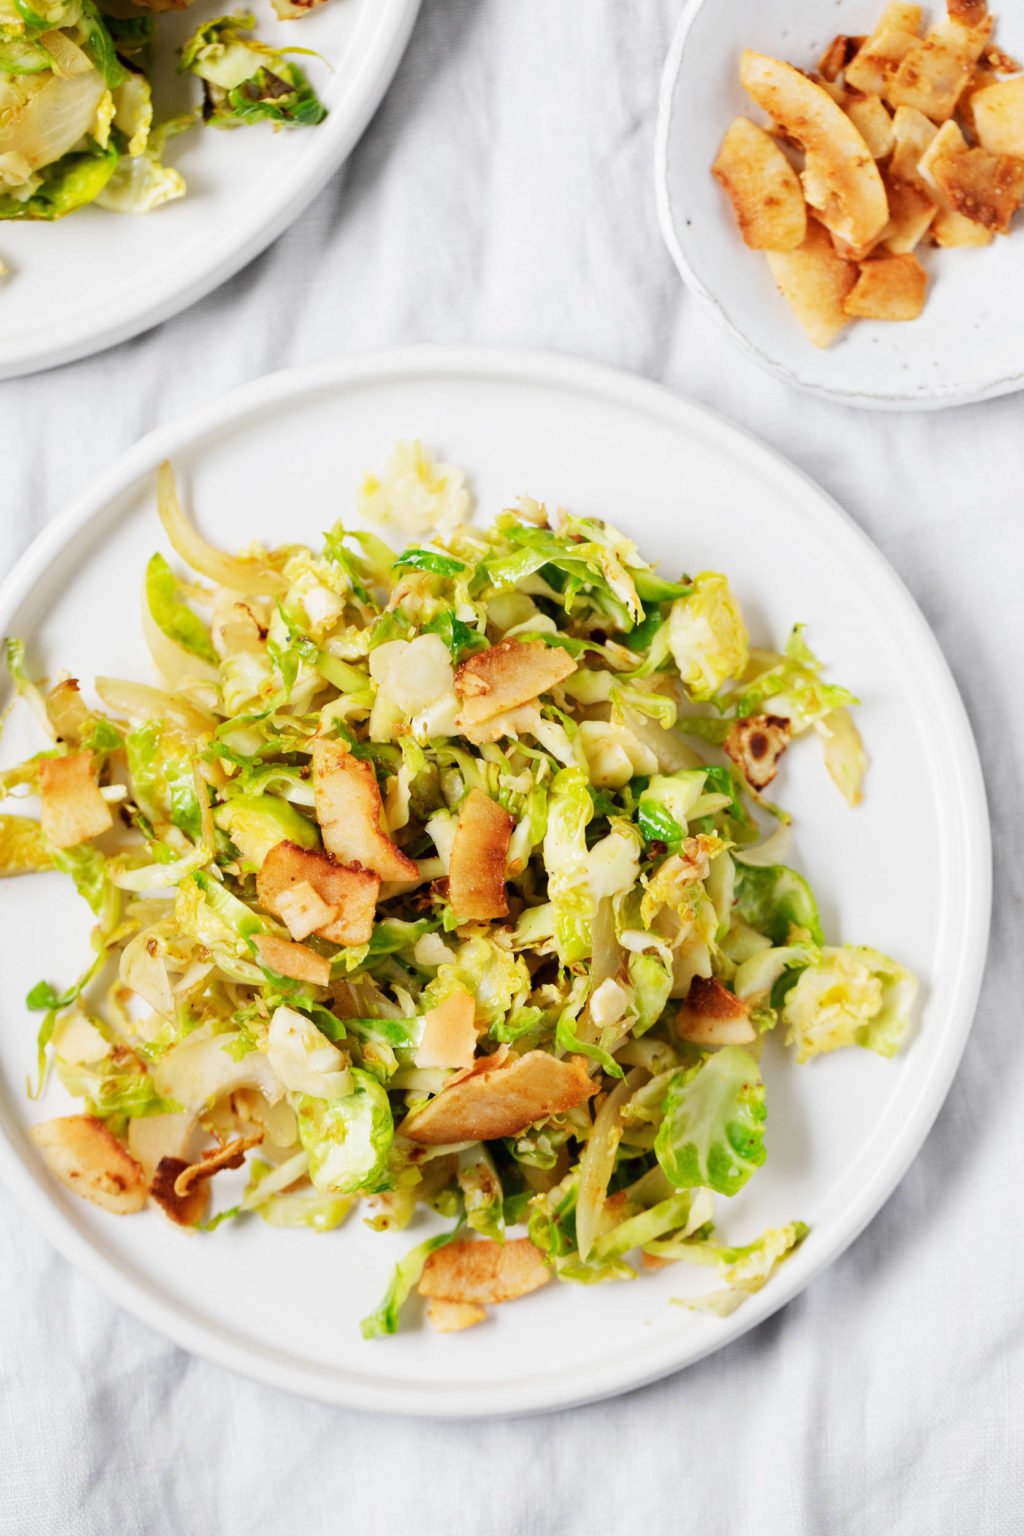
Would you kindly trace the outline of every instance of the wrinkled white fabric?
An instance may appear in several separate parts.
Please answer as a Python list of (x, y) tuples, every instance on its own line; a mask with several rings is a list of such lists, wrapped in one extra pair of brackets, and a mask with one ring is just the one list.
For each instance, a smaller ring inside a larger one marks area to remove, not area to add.
[(961, 686), (980, 743), (993, 812), (998, 887), (990, 964), (976, 1026), (945, 1109), (903, 1184), (854, 1247), (784, 1312), (724, 1352), (665, 1382), (617, 1401), (530, 1421), (457, 1424), (385, 1420), (293, 1400), (192, 1359), (119, 1311), (56, 1255), (0, 1191), (0, 1533), (4, 1536), (172, 1536), (396, 1530), (460, 1536), (602, 1536), (626, 1532), (758, 1532), (760, 1536), (1018, 1535), (1024, 1527), (1024, 1235), (1020, 1195), (1024, 1150), (1024, 948), (1018, 934), (1024, 897), (1024, 712), (1021, 708), (1024, 404), (1021, 396), (935, 415), (861, 414), (788, 391), (736, 353), (682, 290), (659, 238), (650, 176), (657, 82), (680, 0), (427, 0), (393, 90), (347, 166), (285, 237), (224, 289), (158, 330), (93, 360), (0, 387), (0, 559), (5, 567), (45, 522), (143, 432), (268, 370), (394, 343), (476, 341), (558, 349), (635, 370), (722, 410), (788, 455), (844, 504), (895, 564), (934, 627)]

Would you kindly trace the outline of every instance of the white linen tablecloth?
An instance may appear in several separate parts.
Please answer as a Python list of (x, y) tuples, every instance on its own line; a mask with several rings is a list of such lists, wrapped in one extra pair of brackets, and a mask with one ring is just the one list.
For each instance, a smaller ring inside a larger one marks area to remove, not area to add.
[(427, 0), (393, 90), (346, 167), (286, 236), (224, 289), (147, 336), (75, 366), (0, 386), (0, 559), (4, 570), (44, 523), (142, 433), (266, 371), (395, 343), (473, 341), (558, 349), (635, 370), (725, 412), (784, 452), (839, 499), (884, 550), (929, 617), (958, 679), (980, 743), (994, 822), (997, 888), (990, 966), (975, 1029), (948, 1101), (923, 1151), (889, 1204), (850, 1251), (784, 1312), (722, 1353), (657, 1386), (605, 1404), (535, 1420), (454, 1424), (380, 1419), (290, 1399), (192, 1358), (120, 1312), (54, 1253), (0, 1190), (0, 1532), (5, 1536), (173, 1536), (389, 1530), (458, 1536), (596, 1536), (624, 1532), (758, 1532), (758, 1536), (1018, 1536), (1024, 1528), (1024, 1020), (1022, 724), (1024, 407), (1020, 396), (936, 415), (863, 414), (789, 392), (732, 349), (682, 289), (658, 236), (651, 173), (657, 82), (680, 0)]

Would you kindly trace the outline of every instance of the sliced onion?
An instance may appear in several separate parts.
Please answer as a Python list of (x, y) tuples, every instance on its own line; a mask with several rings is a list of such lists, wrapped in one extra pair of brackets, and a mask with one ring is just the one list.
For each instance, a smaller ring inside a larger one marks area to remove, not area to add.
[(44, 34), (39, 40), (42, 47), (52, 60), (54, 73), (60, 76), (69, 78), (84, 75), (95, 68), (85, 51), (64, 33), (56, 29)]
[(51, 164), (68, 152), (89, 132), (105, 89), (103, 77), (92, 68), (89, 73), (66, 78), (54, 76), (20, 108), (14, 111), (0, 127), (0, 155), (11, 153), (21, 155), (32, 171)]
[(216, 717), (165, 691), (145, 684), (99, 676), (95, 681), (95, 690), (101, 701), (109, 708), (135, 719), (170, 721), (190, 734), (200, 735), (212, 731), (218, 723)]
[(184, 513), (178, 496), (173, 470), (166, 460), (158, 470), (157, 482), (159, 515), (169, 539), (176, 552), (193, 570), (224, 587), (244, 593), (282, 595), (288, 590), (288, 582), (282, 574), (259, 560), (232, 557), (207, 542)]
[(581, 1261), (586, 1262), (597, 1236), (621, 1134), (621, 1116), (623, 1108), (648, 1074), (639, 1067), (631, 1070), (608, 1095), (596, 1116), (581, 1159), (576, 1224), (577, 1242)]

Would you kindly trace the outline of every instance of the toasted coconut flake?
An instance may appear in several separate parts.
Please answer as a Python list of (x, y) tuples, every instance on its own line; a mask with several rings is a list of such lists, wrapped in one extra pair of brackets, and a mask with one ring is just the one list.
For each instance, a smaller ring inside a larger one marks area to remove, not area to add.
[(865, 37), (840, 34), (834, 37), (819, 59), (818, 71), (827, 82), (835, 82), (849, 63), (866, 41)]
[(427, 1302), (426, 1313), (427, 1322), (438, 1333), (452, 1333), (464, 1330), (486, 1320), (488, 1314), (485, 1308), (475, 1303), (461, 1302), (439, 1298), (432, 1298)]
[(893, 119), (878, 95), (850, 99), (845, 109), (849, 117), (863, 137), (875, 161), (882, 159), (890, 153), (894, 145)]
[(850, 321), (843, 308), (843, 301), (857, 280), (857, 266), (837, 253), (828, 234), (820, 224), (813, 220), (808, 223), (807, 239), (799, 250), (791, 252), (766, 252), (767, 259), (778, 287), (811, 341), (818, 347), (827, 348)]
[(149, 1186), (149, 1195), (171, 1221), (182, 1227), (193, 1227), (203, 1220), (209, 1207), (210, 1191), (207, 1183), (202, 1182), (194, 1186), (184, 1195), (179, 1195), (176, 1188), (178, 1179), (188, 1170), (189, 1164), (181, 1157), (165, 1156), (159, 1161)]
[(912, 108), (899, 107), (893, 115), (893, 129), (894, 147), (888, 170), (891, 177), (897, 180), (917, 185), (926, 185), (919, 171), (920, 162), (929, 149), (939, 130), (924, 114)]
[(802, 189), (796, 172), (772, 137), (745, 117), (735, 118), (725, 135), (711, 170), (728, 195), (744, 242), (752, 249), (792, 250), (802, 245), (806, 234), (807, 218)]
[(498, 1304), (526, 1295), (547, 1283), (551, 1273), (540, 1252), (528, 1238), (517, 1238), (502, 1243), (490, 1240), (461, 1239), (436, 1250), (428, 1257), (418, 1286), (419, 1294), (428, 1298), (484, 1306)]
[(285, 923), (292, 938), (298, 942), (332, 922), (335, 916), (335, 908), (324, 901), (311, 884), (305, 880), (300, 880), (280, 891), (276, 898), (277, 911)]
[(462, 704), (457, 726), (474, 725), (534, 700), (576, 671), (576, 661), (561, 647), (548, 647), (541, 642), (506, 639), (484, 651), (475, 653), (460, 664), (455, 673), (455, 691)]
[(976, 136), (982, 148), (993, 153), (1024, 156), (1024, 73), (1015, 78), (986, 85), (972, 94), (970, 100)]
[(372, 870), (383, 880), (398, 881), (418, 878), (418, 868), (387, 836), (382, 827), (383, 807), (379, 788), (371, 763), (352, 756), (342, 742), (319, 738), (313, 742), (313, 779), (316, 814), (327, 849), (340, 860)]
[(505, 873), (508, 850), (515, 823), (513, 817), (479, 788), (472, 788), (460, 809), (451, 850), (449, 873), (449, 896), (453, 912), (460, 921), (485, 920), (506, 916), (508, 908), (505, 890)]
[(878, 25), (847, 65), (845, 75), (846, 84), (867, 94), (882, 94), (904, 58), (918, 45), (922, 11), (920, 6), (890, 5), (883, 14)]
[(916, 108), (934, 122), (941, 123), (950, 119), (973, 74), (973, 65), (986, 46), (991, 30), (991, 21), (987, 20), (977, 27), (966, 27), (955, 22), (941, 23), (904, 56), (885, 93), (890, 105)]
[(317, 932), (319, 936), (339, 944), (357, 946), (368, 942), (372, 934), (380, 883), (380, 876), (368, 869), (340, 864), (331, 854), (304, 849), (288, 841), (283, 841), (269, 850), (257, 877), (257, 893), (261, 906), (288, 922), (280, 899), (284, 892), (304, 883), (312, 888), (334, 915)]
[(880, 173), (860, 132), (843, 110), (824, 89), (786, 63), (746, 49), (740, 59), (740, 80), (749, 94), (792, 139), (806, 148), (807, 162), (802, 179), (807, 200), (829, 230), (851, 246), (861, 247), (878, 236), (888, 220), (888, 209)]
[(994, 238), (993, 233), (981, 224), (975, 222), (952, 210), (939, 208), (930, 229), (930, 235), (935, 245), (944, 248), (976, 248), (990, 245)]
[(270, 969), (284, 976), (319, 987), (327, 986), (330, 979), (330, 961), (304, 944), (295, 943), (270, 934), (256, 936), (255, 943), (262, 963)]
[(247, 1152), (263, 1142), (263, 1130), (244, 1136), (238, 1137), (206, 1154), (198, 1161), (187, 1164), (183, 1170), (176, 1175), (174, 1182), (174, 1193), (183, 1200), (198, 1185), (212, 1178), (219, 1170), (239, 1168), (243, 1163)]
[(460, 987), (425, 1015), (423, 1033), (415, 1055), (415, 1065), (420, 1068), (440, 1067), (461, 1069), (471, 1067), (474, 1061), (477, 1041), (475, 1022), (475, 999), (466, 991)]
[(39, 1149), (52, 1174), (68, 1188), (92, 1203), (115, 1214), (130, 1214), (142, 1209), (146, 1201), (146, 1180), (141, 1166), (99, 1118), (86, 1115), (70, 1115), (34, 1125), (29, 1132), (31, 1141)]
[(724, 742), (724, 750), (740, 769), (749, 784), (757, 790), (765, 789), (776, 776), (779, 762), (791, 739), (791, 727), (788, 719), (770, 715), (756, 715), (739, 720), (734, 724)]
[(676, 1029), (681, 1038), (702, 1046), (747, 1045), (756, 1039), (756, 1032), (750, 1022), (748, 1005), (723, 986), (716, 978), (705, 978), (698, 976), (691, 983), (689, 991), (677, 1014)]
[(44, 835), (53, 846), (60, 848), (71, 847), (91, 839), (109, 830), (113, 823), (112, 811), (100, 793), (92, 752), (81, 752), (58, 758), (43, 759), (40, 765), (40, 787), (41, 823)]
[(1012, 218), (1024, 201), (1024, 157), (1008, 154), (996, 154), (980, 146), (941, 154), (932, 159), (932, 173), (939, 192), (952, 211), (992, 232), (1007, 233)]
[(886, 256), (861, 263), (859, 280), (845, 302), (847, 313), (860, 318), (889, 321), (909, 321), (918, 318), (924, 308), (927, 286), (927, 273), (915, 256), (907, 254)]
[(883, 248), (894, 255), (909, 254), (913, 252), (933, 224), (938, 210), (936, 204), (919, 183), (898, 180), (886, 172), (884, 176), (890, 211), (890, 219), (880, 243)]
[(541, 1051), (532, 1051), (490, 1070), (481, 1062), (468, 1077), (450, 1084), (423, 1108), (407, 1118), (401, 1132), (413, 1141), (433, 1145), (493, 1139), (516, 1135), (531, 1125), (568, 1110), (585, 1101), (597, 1091), (597, 1084), (592, 1081), (581, 1058), (560, 1059)]
[(984, 23), (988, 14), (987, 0), (947, 0), (947, 12), (950, 20), (969, 28), (975, 28)]

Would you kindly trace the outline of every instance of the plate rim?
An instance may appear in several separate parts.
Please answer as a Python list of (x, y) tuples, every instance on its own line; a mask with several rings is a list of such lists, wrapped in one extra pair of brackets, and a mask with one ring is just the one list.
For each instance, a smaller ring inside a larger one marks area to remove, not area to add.
[(581, 1405), (645, 1386), (714, 1353), (781, 1309), (851, 1244), (890, 1196), (919, 1152), (945, 1100), (973, 1024), (986, 958), (992, 895), (991, 834), (983, 777), (969, 718), (941, 647), (912, 596), (886, 558), (848, 513), (809, 476), (780, 453), (718, 412), (629, 372), (556, 353), (486, 347), (425, 345), (356, 354), (313, 369), (291, 369), (263, 377), (148, 433), (125, 452), (39, 534), (0, 587), (0, 632), (64, 545), (103, 516), (110, 503), (171, 453), (196, 446), (268, 407), (326, 389), (461, 376), (496, 382), (558, 386), (635, 414), (685, 427), (694, 424), (742, 441), (748, 455), (813, 492), (845, 538), (853, 540), (874, 565), (876, 577), (901, 599), (904, 614), (930, 657), (929, 683), (942, 700), (968, 865), (960, 873), (966, 919), (947, 1037), (926, 1064), (898, 1140), (872, 1171), (828, 1242), (802, 1251), (722, 1326), (719, 1336), (694, 1350), (680, 1331), (680, 1348), (642, 1370), (617, 1356), (564, 1382), (555, 1378), (489, 1385), (374, 1381), (351, 1370), (327, 1374), (240, 1344), (125, 1272), (62, 1212), (39, 1168), (18, 1152), (19, 1128), (0, 1119), (0, 1177), (31, 1220), (62, 1254), (119, 1306), (181, 1347), (258, 1382), (338, 1406), (435, 1418), (515, 1416)]
[(806, 378), (764, 350), (736, 324), (690, 262), (674, 214), (670, 178), (669, 136), (675, 110), (675, 89), (690, 33), (699, 14), (711, 0), (688, 0), (676, 25), (661, 74), (653, 156), (654, 189), (660, 230), (676, 270), (705, 313), (711, 316), (740, 350), (766, 372), (788, 384), (814, 396), (856, 408), (901, 412), (931, 412), (1004, 396), (1024, 389), (1024, 370), (997, 378), (974, 388), (960, 386), (914, 394), (870, 392), (827, 385)]
[(97, 355), (150, 330), (195, 305), (233, 277), (272, 244), (303, 213), (347, 159), (363, 135), (391, 85), (407, 47), (422, 0), (376, 0), (381, 14), (371, 18), (370, 48), (358, 58), (347, 98), (332, 113), (338, 127), (328, 133), (323, 158), (279, 196), (270, 217), (256, 226), (241, 244), (229, 248), (214, 264), (196, 276), (178, 279), (161, 300), (139, 305), (134, 313), (113, 319), (90, 333), (85, 329), (69, 339), (34, 349), (30, 338), (5, 357), (0, 350), (0, 381), (20, 378)]

